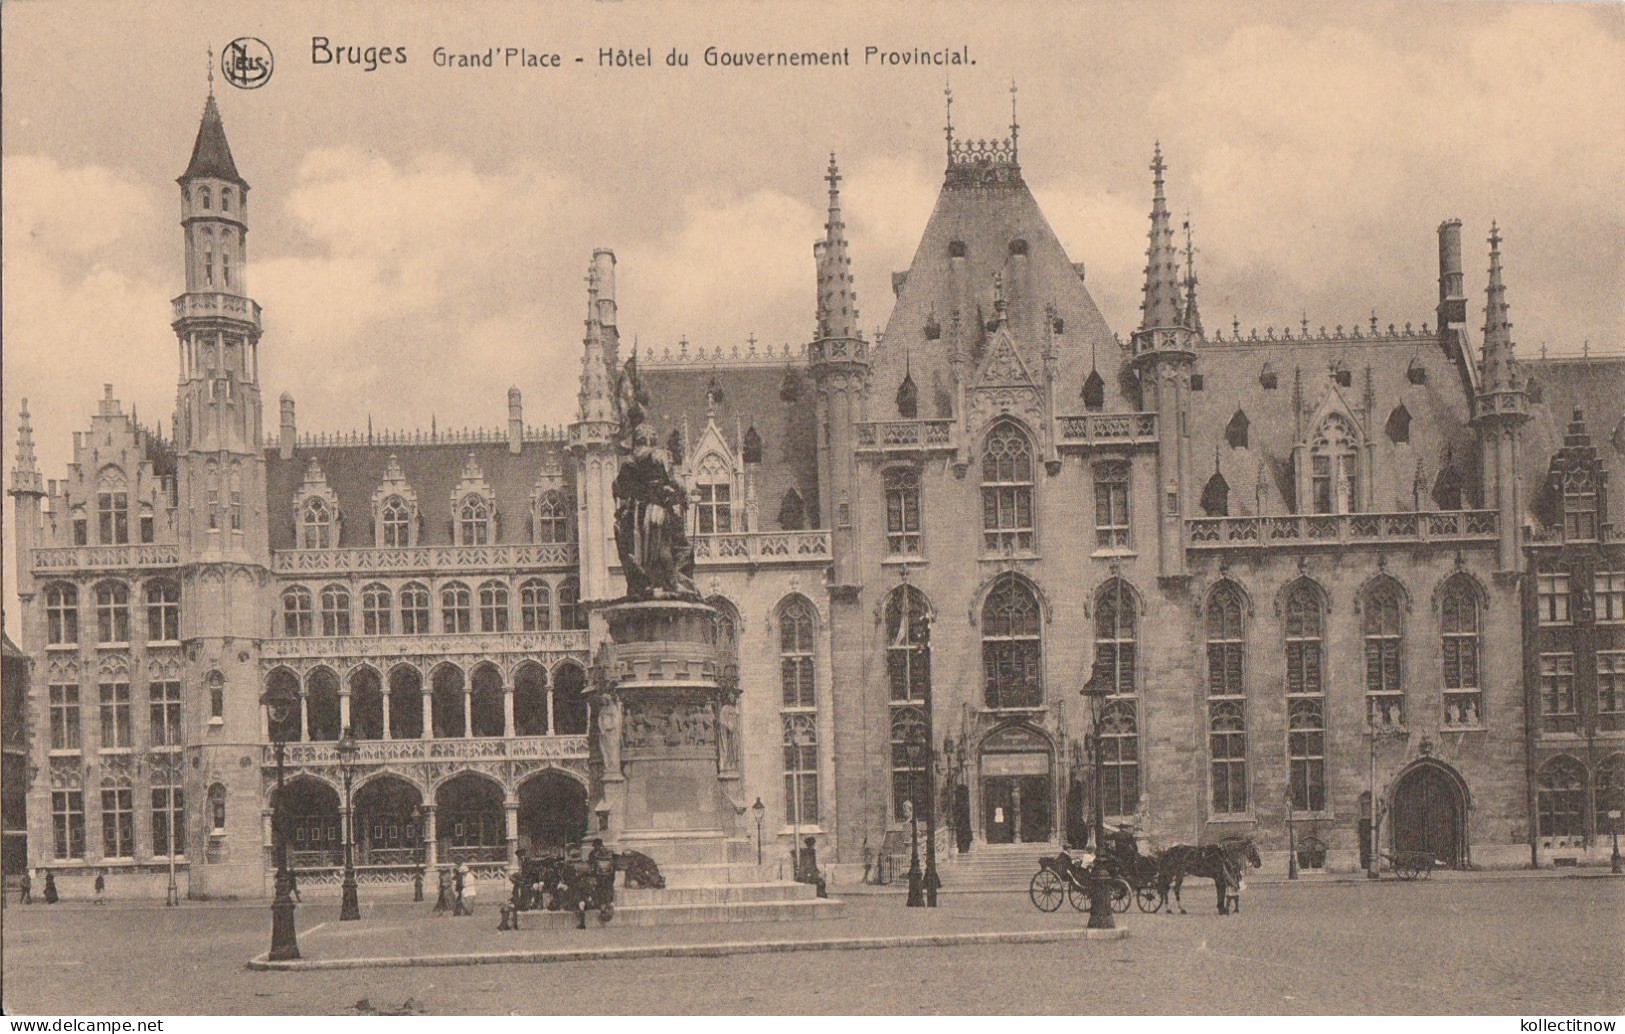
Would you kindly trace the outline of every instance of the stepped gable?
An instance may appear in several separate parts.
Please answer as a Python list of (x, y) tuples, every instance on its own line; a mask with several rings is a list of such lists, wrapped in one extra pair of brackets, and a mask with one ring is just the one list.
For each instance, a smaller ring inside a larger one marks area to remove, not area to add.
[(1593, 447), (1607, 474), (1611, 503), (1610, 520), (1617, 529), (1625, 530), (1625, 520), (1616, 512), (1625, 475), (1625, 355), (1519, 360), (1531, 395), (1528, 411), (1530, 420), (1522, 427), (1521, 476), (1526, 504), (1536, 504), (1553, 455), (1563, 446), (1566, 432), (1576, 410), (1580, 410)]
[(370, 547), (374, 545), (372, 498), (384, 479), (391, 455), (397, 458), (406, 481), (416, 495), (421, 519), (419, 545), (451, 545), (451, 494), (461, 480), (468, 457), (472, 454), (494, 496), (499, 519), (492, 540), (497, 543), (530, 543), (530, 496), (545, 468), (562, 471), (561, 489), (574, 498), (573, 462), (562, 442), (526, 443), (518, 456), (511, 453), (505, 441), (473, 444), (389, 445), (297, 448), (291, 459), (282, 459), (274, 447), (265, 452), (269, 537), (271, 549), (296, 549), (296, 499), (312, 457), (319, 465), (329, 486), (336, 492), (342, 517), (340, 547)]
[[(1083, 412), (1082, 389), (1094, 355), (1107, 386), (1105, 411), (1134, 411), (1133, 399), (1123, 391), (1119, 373), (1126, 356), (1021, 175), (1012, 142), (990, 149), (951, 139), (947, 175), (906, 275), (893, 278), (901, 287), (883, 339), (871, 353), (873, 370), (871, 419), (897, 418), (890, 404), (907, 370), (921, 389), (921, 417), (936, 416), (932, 401), (938, 385), (952, 385), (953, 313), (960, 312), (959, 337), (963, 374), (969, 383), (992, 336), (985, 327), (996, 315), (996, 274), (1001, 278), (1006, 322), (1025, 367), (1042, 383), (1050, 305), (1062, 328), (1052, 339), (1057, 358), (1056, 408), (1060, 412)], [(950, 257), (960, 243), (965, 257)]]
[[(707, 425), (708, 391), (713, 381), (723, 397), (714, 405), (716, 424), (732, 449), (738, 451), (745, 432), (754, 426), (762, 441), (762, 462), (753, 469), (759, 518), (754, 530), (779, 531), (778, 515), (784, 494), (793, 486), (803, 497), (809, 527), (816, 518), (818, 493), (815, 390), (801, 363), (731, 367), (727, 365), (668, 365), (652, 363), (641, 367), (642, 380), (652, 399), (650, 421), (656, 428), (662, 445), (675, 428), (681, 435), (686, 427), (689, 451), (696, 447)], [(789, 373), (800, 386), (792, 401), (782, 397)]]
[[(1470, 406), (1454, 362), (1439, 347), (1437, 337), (1421, 326), (1372, 329), (1369, 323), (1363, 327), (1313, 328), (1306, 337), (1302, 327), (1237, 333), (1233, 328), (1198, 346), (1196, 372), (1203, 377), (1203, 390), (1191, 392), (1192, 491), (1198, 494), (1217, 468), (1229, 486), (1229, 514), (1242, 517), (1258, 513), (1260, 471), (1264, 472), (1264, 513), (1290, 513), (1293, 449), (1301, 435), (1313, 434), (1312, 422), (1333, 388), (1375, 445), (1373, 507), (1382, 513), (1416, 509), (1417, 462), (1422, 465), (1422, 510), (1435, 508), (1430, 493), (1447, 457), (1475, 497), (1479, 483), (1479, 447), (1470, 422)], [(1232, 448), (1224, 435), (1239, 406), (1249, 421), (1248, 447)], [(1409, 442), (1394, 443), (1387, 434), (1388, 418), (1402, 404), (1410, 415)], [(1277, 375), (1277, 388), (1268, 391), (1259, 381), (1266, 364)], [(1336, 385), (1331, 370), (1338, 363), (1351, 374), (1348, 387)]]

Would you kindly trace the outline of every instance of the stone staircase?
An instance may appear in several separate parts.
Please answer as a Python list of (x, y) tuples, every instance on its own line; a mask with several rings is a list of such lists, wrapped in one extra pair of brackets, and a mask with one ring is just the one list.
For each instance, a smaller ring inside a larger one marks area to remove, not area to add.
[(970, 853), (939, 856), (938, 865), (944, 891), (1025, 891), (1038, 868), (1040, 858), (1057, 854), (1061, 850), (1058, 845), (1047, 843), (1005, 845), (976, 845)]
[[(817, 899), (813, 886), (789, 881), (716, 883), (705, 885), (672, 885), (669, 875), (667, 888), (660, 890), (617, 887), (613, 925), (636, 927), (774, 921), (798, 921), (843, 918), (846, 906), (838, 899)], [(536, 911), (522, 913), (522, 928), (563, 929), (574, 927), (577, 919), (573, 913)], [(588, 913), (588, 925), (598, 924), (596, 913)]]

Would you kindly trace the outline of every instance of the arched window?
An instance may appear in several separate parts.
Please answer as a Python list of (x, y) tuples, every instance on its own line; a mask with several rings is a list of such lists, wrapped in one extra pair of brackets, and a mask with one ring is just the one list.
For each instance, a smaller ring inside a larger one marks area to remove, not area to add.
[(225, 675), (219, 671), (215, 670), (207, 674), (206, 681), (209, 698), (209, 713), (211, 721), (224, 719)]
[(1113, 695), (1128, 695), (1136, 692), (1137, 682), (1136, 615), (1137, 597), (1121, 578), (1114, 578), (1100, 588), (1096, 595), (1095, 622), (1096, 657), (1095, 666), (1096, 678), (1104, 680)]
[(551, 591), (546, 582), (538, 578), (532, 578), (522, 583), (519, 588), (521, 625), (523, 631), (529, 632), (550, 630), (552, 626), (551, 615)]
[(893, 704), (928, 702), (931, 690), (930, 647), (931, 610), (922, 592), (912, 587), (904, 587), (896, 590), (888, 597), (886, 611), (887, 656), (890, 697)]
[(519, 736), (540, 736), (549, 734), (550, 718), (549, 688), (546, 670), (532, 660), (520, 663), (514, 674), (514, 733)]
[(104, 582), (96, 587), (96, 603), (98, 642), (104, 644), (125, 643), (129, 641), (130, 623), (129, 590), (123, 582)]
[(885, 494), (887, 510), (887, 540), (889, 552), (895, 555), (916, 555), (920, 552), (921, 524), (919, 475), (915, 469), (908, 467), (887, 471), (885, 475)]
[(509, 592), (506, 585), (497, 581), (488, 581), (479, 586), (479, 612), (481, 632), (507, 632), (509, 627)]
[(376, 583), (363, 587), (362, 595), (363, 634), (371, 636), (392, 634), (392, 595), (387, 586)]
[(287, 637), (310, 637), (313, 633), (313, 598), (309, 590), (302, 587), (296, 586), (285, 590), (282, 596), (283, 634)]
[(543, 543), (565, 543), (571, 540), (571, 513), (573, 508), (566, 501), (562, 492), (553, 488), (543, 493), (537, 503), (535, 531), (537, 541)]
[(180, 638), (179, 629), (180, 587), (172, 581), (160, 580), (148, 583), (145, 589), (148, 640), (155, 642), (177, 642)]
[(201, 208), (209, 211), (212, 207), (212, 193), (209, 187), (204, 186), (199, 188), (198, 194), (200, 199)]
[(589, 710), (586, 694), (586, 677), (582, 667), (573, 663), (563, 663), (555, 670), (553, 677), (552, 710), (554, 735), (581, 735), (587, 733)]
[(1447, 726), (1480, 726), (1483, 720), (1479, 670), (1479, 629), (1478, 596), (1469, 583), (1459, 577), (1447, 585), (1441, 601), (1441, 623), (1444, 701), (1444, 721)]
[(1562, 485), (1563, 522), (1565, 538), (1569, 540), (1591, 540), (1597, 538), (1597, 496), (1596, 481), (1589, 469), (1582, 466), (1568, 471), (1563, 475)]
[(1102, 708), (1100, 726), (1100, 747), (1102, 754), (1102, 796), (1104, 814), (1118, 818), (1133, 816), (1138, 810), (1140, 795), (1138, 768), (1138, 735), (1136, 706), (1133, 700), (1112, 700)]
[(782, 694), (784, 709), (810, 709), (816, 706), (814, 653), (816, 616), (810, 604), (797, 596), (781, 606), (779, 614)]
[(1096, 545), (1102, 548), (1126, 548), (1131, 544), (1130, 505), (1131, 473), (1129, 463), (1115, 460), (1098, 463), (1094, 467), (1095, 518)]
[(1404, 688), (1401, 658), (1403, 646), (1403, 602), (1398, 586), (1386, 578), (1367, 591), (1362, 602), (1362, 618), (1368, 725), (1375, 729), (1404, 727)]
[(1592, 806), (1596, 833), (1600, 836), (1606, 833), (1613, 833), (1621, 820), (1608, 820), (1608, 812), (1615, 810), (1625, 810), (1625, 754), (1616, 753), (1607, 758), (1594, 769), (1592, 781)]
[(332, 547), (332, 513), (325, 499), (318, 497), (307, 499), (302, 511), (301, 528), (301, 549), (324, 549)]
[(1203, 489), (1200, 504), (1205, 515), (1209, 517), (1219, 517), (1228, 516), (1228, 483), (1221, 473), (1216, 470)]
[(399, 594), (403, 635), (427, 634), (431, 631), (430, 622), (430, 591), (423, 583), (412, 582), (402, 587)]
[(481, 495), (471, 493), (463, 498), (459, 506), (458, 523), (460, 544), (466, 546), (487, 545), (491, 540), (490, 530), (491, 510), (488, 501)]
[(586, 608), (581, 604), (579, 582), (573, 575), (560, 581), (557, 590), (557, 600), (559, 611), (559, 626), (561, 630), (585, 630), (588, 626)]
[(913, 815), (925, 818), (930, 788), (925, 763), (929, 733), (923, 708), (913, 705), (893, 706), (890, 725), (890, 738), (892, 781), (892, 815), (895, 821), (905, 821), (909, 815), (908, 805), (912, 801)]
[(78, 591), (74, 585), (63, 583), (56, 583), (47, 587), (45, 594), (47, 625), (47, 641), (49, 645), (77, 644), (79, 637)]
[(227, 287), (232, 286), (231, 253), (225, 246), (225, 242), (223, 239), (222, 244), (221, 261), (223, 283)]
[(208, 813), (211, 834), (224, 834), (226, 822), (226, 787), (220, 783), (214, 783), (208, 789)]
[(784, 776), (785, 780), (786, 822), (798, 826), (815, 825), (819, 820), (819, 789), (816, 722), (813, 715), (805, 713), (787, 713), (782, 716), (784, 729)]
[(993, 427), (984, 442), (982, 462), (982, 494), (984, 549), (988, 551), (1029, 551), (1034, 548), (1033, 479), (1032, 450), (1027, 437), (1015, 424), (1004, 422)]
[(1105, 397), (1105, 383), (1097, 369), (1091, 369), (1090, 373), (1083, 384), (1082, 397), (1086, 410), (1096, 412), (1103, 410)]
[(1539, 835), (1543, 837), (1583, 836), (1585, 832), (1584, 820), (1586, 775), (1584, 767), (1579, 761), (1567, 756), (1559, 756), (1546, 763), (1539, 772), (1537, 798)]
[(472, 630), (472, 595), (467, 585), (457, 582), (447, 584), (441, 589), (442, 631), (448, 633), (465, 633)]
[(1210, 762), (1210, 798), (1214, 814), (1234, 814), (1247, 812), (1248, 795), (1245, 707), (1244, 630), (1244, 601), (1239, 591), (1232, 584), (1222, 583), (1209, 594), (1206, 610), (1208, 717)]
[(405, 500), (399, 496), (390, 496), (384, 503), (380, 510), (381, 545), (388, 547), (406, 547), (411, 545), (411, 511)]
[(317, 667), (306, 678), (306, 689), (307, 724), (310, 741), (337, 741), (342, 734), (341, 723), (340, 682), (338, 675), (330, 667)]
[(1043, 704), (1042, 648), (1039, 605), (1032, 588), (1022, 579), (1013, 575), (1002, 575), (990, 589), (982, 607), (982, 646), (985, 704), (991, 708), (1037, 707)]
[(229, 188), (222, 188), (221, 195), (221, 211), (231, 211), (231, 192)]
[(702, 458), (697, 468), (695, 477), (697, 528), (699, 534), (725, 533), (732, 531), (731, 474), (726, 464), (720, 456), (710, 452)]
[(1294, 808), (1299, 811), (1320, 811), (1325, 809), (1325, 704), (1323, 690), (1323, 614), (1321, 596), (1310, 584), (1300, 583), (1289, 591), (1286, 603), (1286, 629), (1289, 783)]
[(1311, 476), (1311, 498), (1313, 512), (1323, 514), (1359, 512), (1359, 479), (1358, 436), (1341, 416), (1332, 414), (1323, 422), (1310, 446)]
[(351, 601), (349, 593), (342, 585), (328, 585), (321, 590), (321, 635), (329, 637), (350, 635), (351, 629), (350, 607)]

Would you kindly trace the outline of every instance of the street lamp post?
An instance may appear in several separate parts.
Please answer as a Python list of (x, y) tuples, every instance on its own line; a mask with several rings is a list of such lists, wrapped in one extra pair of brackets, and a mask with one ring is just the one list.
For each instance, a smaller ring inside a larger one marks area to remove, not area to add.
[(1619, 845), (1619, 825), (1621, 817), (1621, 810), (1616, 808), (1607, 812), (1611, 822), (1612, 845), (1611, 860), (1611, 874), (1618, 875), (1625, 873), (1625, 866), (1622, 866), (1622, 858)]
[(792, 725), (789, 734), (790, 745), (794, 748), (798, 772), (790, 778), (789, 790), (794, 800), (786, 803), (793, 829), (790, 850), (792, 865), (792, 879), (798, 881), (801, 877), (800, 854), (800, 827), (802, 796), (801, 752), (807, 744), (805, 730), (796, 725)]
[(1295, 840), (1294, 809), (1292, 787), (1289, 779), (1285, 798), (1287, 827), (1289, 839), (1288, 880), (1297, 880), (1299, 876), (1299, 868)]
[(168, 785), (166, 792), (166, 811), (165, 820), (168, 862), (168, 883), (166, 893), (166, 907), (178, 906), (179, 902), (177, 871), (175, 856), (175, 836), (174, 825), (177, 810), (175, 806), (176, 783), (177, 775), (173, 767), (169, 768)]
[(352, 729), (348, 727), (335, 747), (343, 776), (345, 793), (345, 856), (340, 921), (360, 920), (353, 850), (355, 825), (352, 798), (352, 780), (354, 767), (360, 750)]
[(924, 884), (927, 907), (934, 908), (938, 905), (937, 897), (941, 882), (936, 865), (936, 842), (937, 778), (934, 747), (927, 731), (925, 738), (927, 789), (927, 833)]
[(266, 692), (260, 701), (266, 708), (275, 753), (276, 785), (272, 819), (273, 847), (276, 866), (275, 893), (272, 905), (272, 942), (268, 958), (272, 961), (282, 961), (300, 958), (296, 936), (295, 907), (291, 894), (292, 883), (287, 864), (286, 809), (284, 789), (285, 723), (297, 701), (293, 694), (284, 685)]
[[(1103, 778), (1103, 756), (1100, 739), (1101, 703), (1110, 693), (1109, 687), (1097, 672), (1081, 690), (1081, 694), (1089, 699), (1091, 718), (1090, 749), (1092, 760), (1092, 781), (1091, 792), (1096, 863), (1097, 869), (1104, 850), (1104, 811), (1102, 794)], [(1112, 929), (1116, 927), (1111, 908), (1110, 888), (1105, 879), (1093, 878), (1090, 882), (1090, 916), (1087, 926), (1093, 929)]]
[(757, 867), (763, 866), (763, 822), (765, 810), (765, 805), (759, 795), (751, 809), (755, 819), (757, 835)]
[(919, 736), (916, 730), (911, 732), (904, 745), (909, 765), (909, 812), (911, 835), (911, 859), (908, 874), (908, 891), (906, 907), (925, 907), (924, 884), (919, 848), (917, 793), (916, 777), (919, 763)]

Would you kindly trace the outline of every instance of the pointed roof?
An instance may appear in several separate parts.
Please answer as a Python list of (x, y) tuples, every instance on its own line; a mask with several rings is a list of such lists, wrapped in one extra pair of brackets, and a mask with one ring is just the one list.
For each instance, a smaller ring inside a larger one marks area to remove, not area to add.
[(38, 469), (27, 399), (23, 397), (21, 401), (16, 453), (16, 464), (12, 473), (13, 482), (12, 492), (40, 492), (42, 488), (42, 476)]
[(835, 155), (832, 151), (826, 178), (830, 188), (825, 238), (815, 249), (818, 262), (818, 338), (855, 339), (859, 337), (859, 316), (840, 203), (839, 184), (841, 179)]
[[(580, 377), (578, 421), (612, 422), (617, 419), (615, 412), (614, 381), (607, 353), (604, 330), (599, 317), (598, 299), (599, 291), (599, 274), (596, 264), (589, 264), (587, 276), (588, 300), (582, 371)], [(626, 364), (636, 370), (635, 356)]]
[(1194, 264), (1194, 246), (1190, 220), (1188, 214), (1184, 226), (1186, 241), (1186, 278), (1185, 282), (1186, 294), (1183, 323), (1200, 338), (1205, 336), (1197, 304), (1197, 288), (1198, 280)]
[(1159, 142), (1156, 146), (1153, 160), (1150, 167), (1154, 174), (1154, 194), (1142, 310), (1142, 330), (1184, 325), (1178, 280), (1178, 260), (1164, 188), (1164, 163)]
[(237, 171), (215, 99), (211, 91), (207, 99), (189, 165), (177, 182), (184, 183), (193, 179), (212, 178), (235, 182), (245, 189), (249, 187)]
[(1499, 245), (1502, 239), (1496, 224), (1492, 223), (1491, 235), (1488, 239), (1491, 246), (1489, 276), (1485, 314), (1484, 343), (1480, 385), (1483, 392), (1516, 390), (1515, 350), (1510, 333), (1511, 323), (1507, 320), (1508, 306), (1506, 302)]

